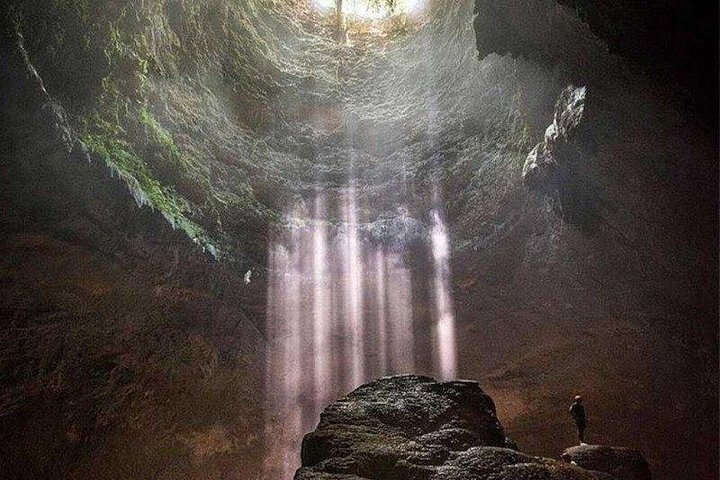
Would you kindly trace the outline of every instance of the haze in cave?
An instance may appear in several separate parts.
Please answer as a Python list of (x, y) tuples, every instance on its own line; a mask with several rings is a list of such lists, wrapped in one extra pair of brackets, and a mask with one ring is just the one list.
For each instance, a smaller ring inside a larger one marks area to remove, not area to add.
[[(0, 477), (11, 479), (241, 479), (246, 480), (711, 479), (717, 477), (718, 459), (717, 5), (691, 7), (674, 2), (635, 5), (577, 0), (218, 0), (12, 1), (1, 8), (0, 226)], [(587, 434), (581, 446), (568, 407), (578, 394), (588, 412)]]

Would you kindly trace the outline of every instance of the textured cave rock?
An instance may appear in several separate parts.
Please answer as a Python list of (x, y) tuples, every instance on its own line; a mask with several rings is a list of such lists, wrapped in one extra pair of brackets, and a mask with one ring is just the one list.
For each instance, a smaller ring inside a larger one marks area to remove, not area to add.
[(577, 15), (573, 10), (553, 0), (527, 0), (513, 1), (491, 0), (476, 0), (474, 25), (478, 52), (481, 59), (493, 53), (523, 57), (550, 66), (561, 66), (576, 79), (585, 79), (589, 76), (603, 73), (598, 68), (598, 58), (606, 58), (606, 50), (601, 41)]
[(650, 480), (652, 476), (648, 462), (640, 451), (626, 448), (597, 445), (582, 445), (569, 448), (562, 453), (562, 459), (575, 464), (585, 469), (605, 472), (612, 475), (619, 480)]
[(587, 118), (587, 108), (588, 94), (587, 87), (575, 87), (571, 85), (562, 90), (555, 106), (553, 121), (546, 129), (543, 142), (539, 143), (529, 154), (522, 169), (522, 178), (524, 183), (530, 190), (540, 192), (549, 196), (557, 213), (568, 221), (585, 229), (591, 229), (601, 219), (605, 205), (601, 194), (593, 184), (591, 169), (594, 159), (592, 153), (594, 146), (591, 131), (587, 124), (593, 121)]
[(381, 480), (404, 479), (449, 480), (474, 480), (483, 478), (553, 480), (612, 480), (609, 475), (587, 471), (559, 462), (518, 453), (513, 442), (506, 438), (496, 415), (495, 404), (480, 388), (477, 383), (465, 381), (439, 382), (423, 376), (405, 375), (384, 378), (362, 386), (326, 408), (315, 431), (305, 435), (302, 447), (302, 468), (296, 473), (295, 480), (346, 479), (370, 479)]
[(51, 97), (43, 79), (30, 63), (16, 35), (4, 30), (0, 50), (0, 89), (11, 101), (4, 104), (1, 114), (0, 211), (2, 238), (0, 305), (0, 342), (4, 354), (0, 362), (0, 476), (7, 479), (106, 478), (168, 478), (231, 475), (257, 461), (258, 441), (252, 441), (260, 413), (238, 417), (235, 402), (244, 398), (245, 412), (260, 412), (256, 393), (259, 381), (251, 364), (262, 362), (262, 337), (249, 312), (263, 309), (262, 290), (251, 291), (228, 265), (217, 263), (181, 230), (173, 228), (159, 211), (142, 207), (130, 193), (126, 182), (97, 158), (89, 157), (77, 138), (64, 104)]
[(544, 142), (538, 144), (528, 156), (523, 167), (522, 176), (524, 182), (530, 189), (549, 190), (556, 181), (556, 169), (561, 168), (570, 161), (568, 152), (585, 115), (585, 105), (587, 93), (586, 87), (576, 88), (570, 85), (561, 94), (556, 104), (553, 122), (547, 129), (545, 133)]

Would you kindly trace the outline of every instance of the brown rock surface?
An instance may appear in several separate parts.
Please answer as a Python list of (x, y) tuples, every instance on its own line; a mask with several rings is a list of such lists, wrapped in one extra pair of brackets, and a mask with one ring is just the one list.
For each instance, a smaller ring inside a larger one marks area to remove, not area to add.
[(561, 458), (569, 463), (571, 462), (585, 469), (604, 472), (612, 475), (619, 480), (650, 480), (652, 476), (649, 465), (642, 452), (628, 448), (584, 444), (566, 449)]

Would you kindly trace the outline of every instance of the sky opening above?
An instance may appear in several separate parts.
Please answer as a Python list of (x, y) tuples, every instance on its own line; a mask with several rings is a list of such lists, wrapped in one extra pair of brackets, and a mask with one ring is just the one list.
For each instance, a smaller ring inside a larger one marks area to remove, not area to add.
[[(385, 7), (379, 7), (373, 6), (368, 0), (343, 0), (343, 13), (349, 16), (370, 20), (378, 20), (388, 17), (391, 13), (413, 15), (422, 13), (425, 7), (426, 0), (397, 0), (394, 12), (391, 12), (389, 8)], [(335, 10), (335, 0), (311, 0), (314, 8), (319, 11), (329, 13)]]

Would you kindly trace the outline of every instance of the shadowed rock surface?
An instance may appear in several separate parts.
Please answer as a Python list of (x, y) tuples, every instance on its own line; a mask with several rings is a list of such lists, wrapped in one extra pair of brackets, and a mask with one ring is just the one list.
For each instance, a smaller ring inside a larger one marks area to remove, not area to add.
[(567, 222), (573, 224), (586, 231), (593, 229), (603, 218), (607, 206), (592, 179), (591, 167), (593, 160), (594, 141), (585, 123), (593, 120), (586, 120), (587, 87), (577, 87), (570, 85), (562, 91), (556, 103), (553, 121), (545, 131), (544, 139), (529, 154), (523, 167), (522, 174), (523, 181), (529, 189), (546, 195), (554, 211)]
[(302, 447), (302, 468), (296, 473), (295, 480), (410, 479), (448, 480), (512, 479), (557, 480), (608, 480), (614, 477), (600, 473), (588, 471), (552, 460), (529, 456), (516, 451), (514, 443), (505, 437), (492, 399), (482, 391), (477, 383), (466, 381), (438, 382), (427, 377), (411, 375), (384, 378), (362, 386), (325, 409), (316, 430), (305, 437)]
[(563, 460), (574, 463), (582, 468), (604, 472), (612, 475), (620, 480), (650, 480), (652, 476), (648, 462), (640, 451), (626, 448), (597, 445), (582, 445), (569, 448), (562, 455)]
[[(508, 2), (500, 0), (476, 0), (474, 25), (479, 56), (483, 58), (493, 53), (525, 58), (547, 65), (559, 66), (579, 79), (587, 76), (600, 74), (596, 60), (598, 55), (603, 56), (607, 55), (607, 48), (593, 33), (588, 25), (577, 21), (576, 16), (572, 9), (551, 0), (525, 0)], [(567, 44), (567, 38), (573, 38), (573, 44)]]
[[(571, 20), (576, 14), (589, 25), (589, 31), (601, 38), (612, 53), (632, 61), (641, 69), (667, 81), (676, 83), (713, 124), (717, 124), (718, 44), (717, 18), (719, 9), (717, 2), (704, 2), (689, 10), (684, 4), (670, 0), (627, 2), (620, 0), (595, 1), (591, 0), (561, 0), (557, 2), (538, 0), (503, 1), (499, 0), (476, 0), (476, 11), (479, 15), (474, 24), (478, 33), (478, 49), (481, 56), (494, 53), (528, 57), (551, 63), (582, 64), (576, 57), (588, 43), (584, 41), (561, 53), (553, 47), (548, 48), (548, 38), (556, 38), (572, 30), (579, 31), (586, 40), (587, 30), (577, 28)], [(540, 30), (542, 35), (530, 33)], [(561, 9), (558, 4), (568, 7)]]
[(575, 130), (580, 126), (585, 114), (586, 88), (569, 86), (561, 94), (556, 105), (553, 123), (547, 128), (543, 142), (538, 144), (529, 155), (523, 168), (522, 176), (527, 186), (531, 188), (551, 190), (551, 184), (556, 183), (555, 170), (563, 166), (563, 160), (568, 156), (563, 152), (574, 139)]

